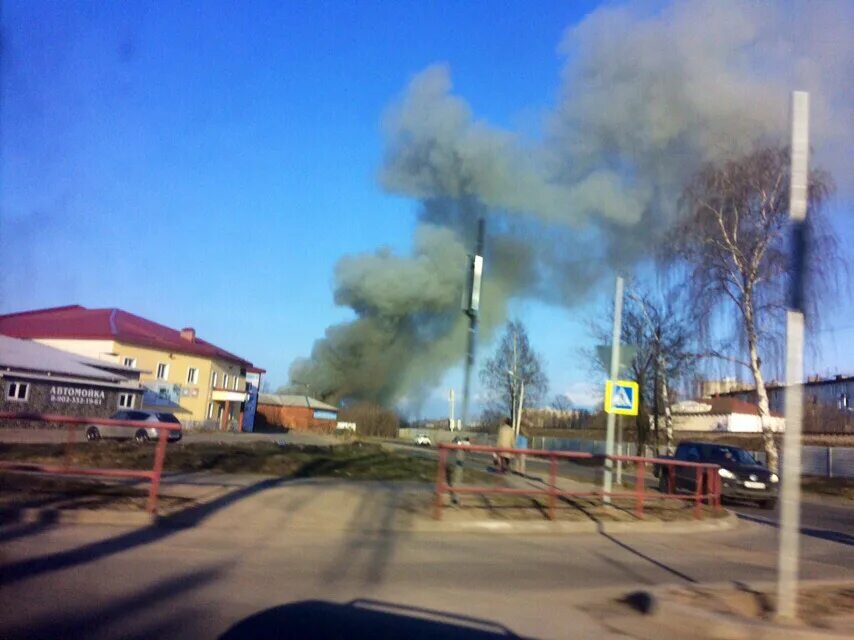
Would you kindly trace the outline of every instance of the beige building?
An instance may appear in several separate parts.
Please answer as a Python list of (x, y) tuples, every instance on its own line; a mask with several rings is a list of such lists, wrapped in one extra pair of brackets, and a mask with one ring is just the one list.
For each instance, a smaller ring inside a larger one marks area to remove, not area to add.
[(186, 426), (205, 424), (239, 430), (242, 424), (244, 407), (247, 400), (246, 373), (264, 373), (250, 362), (199, 338), (192, 328), (175, 330), (118, 309), (87, 309), (77, 305), (0, 316), (0, 334), (30, 339), (58, 349), (98, 360), (106, 360), (139, 370), (141, 382), (146, 388), (141, 407), (173, 411)]
[[(759, 433), (763, 429), (756, 405), (732, 398), (720, 398), (716, 397), (709, 400), (691, 401), (683, 401), (672, 406), (673, 428), (677, 431), (702, 432)], [(784, 417), (772, 411), (767, 419), (773, 432), (783, 432), (785, 425)]]
[(747, 385), (733, 377), (728, 377), (724, 378), (711, 380), (701, 379), (697, 380), (695, 384), (695, 393), (698, 398), (710, 398), (716, 395), (744, 389)]

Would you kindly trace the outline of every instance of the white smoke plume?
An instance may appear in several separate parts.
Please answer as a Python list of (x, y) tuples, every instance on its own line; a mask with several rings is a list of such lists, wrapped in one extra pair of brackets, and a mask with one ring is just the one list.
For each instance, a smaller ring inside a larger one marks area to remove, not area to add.
[(336, 270), (336, 302), (353, 307), (358, 319), (332, 328), (315, 344), (310, 358), (292, 364), (291, 380), (310, 385), (312, 392), (327, 398), (370, 398), (388, 402), (433, 386), (447, 368), (463, 358), (465, 329), (459, 309), (465, 255), (470, 249), (477, 215), (488, 217), (483, 323), (485, 338), (504, 321), (507, 300), (524, 296), (572, 305), (615, 266), (624, 268), (645, 257), (676, 216), (679, 196), (688, 177), (703, 163), (740, 152), (759, 142), (786, 142), (790, 92), (802, 88), (812, 92), (812, 137), (817, 159), (834, 172), (843, 189), (851, 174), (852, 104), (852, 5), (847, 3), (749, 3), (676, 2), (661, 8), (623, 4), (598, 10), (567, 31), (560, 47), (567, 57), (559, 102), (543, 124), (543, 139), (535, 142), (477, 119), (463, 99), (453, 94), (449, 68), (432, 66), (416, 76), (385, 116), (386, 155), (379, 177), (384, 189), (421, 200), (420, 222), (411, 259), (385, 253), (342, 258)]

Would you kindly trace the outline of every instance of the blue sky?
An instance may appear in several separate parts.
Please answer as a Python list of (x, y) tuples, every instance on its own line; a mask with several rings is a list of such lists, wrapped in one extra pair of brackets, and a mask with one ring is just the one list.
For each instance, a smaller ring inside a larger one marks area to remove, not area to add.
[[(410, 246), (417, 202), (384, 193), (375, 180), (383, 152), (379, 125), (384, 110), (418, 71), (435, 62), (449, 63), (456, 88), (481, 119), (536, 135), (542, 115), (555, 100), (564, 59), (557, 51), (562, 32), (596, 6), (590, 2), (444, 2), (130, 3), (6, 1), (3, 9), (2, 128), (0, 164), (0, 312), (76, 303), (94, 307), (115, 306), (174, 327), (193, 325), (201, 336), (268, 369), (272, 384), (285, 383), (290, 361), (307, 353), (328, 324), (350, 318), (350, 311), (334, 306), (330, 280), (338, 258), (386, 245), (405, 253)], [(514, 305), (513, 313), (527, 322), (536, 348), (546, 352), (553, 393), (566, 392), (584, 402), (592, 389), (586, 364), (578, 362), (576, 349), (587, 342), (583, 321), (590, 309), (565, 310), (528, 302)], [(828, 315), (827, 326), (848, 328), (823, 334), (824, 349), (813, 370), (851, 372), (853, 308), (848, 294)], [(459, 386), (459, 371), (454, 369), (424, 408), (426, 414), (442, 411), (447, 386)], [(854, 234), (835, 212), (843, 247), (854, 247)]]

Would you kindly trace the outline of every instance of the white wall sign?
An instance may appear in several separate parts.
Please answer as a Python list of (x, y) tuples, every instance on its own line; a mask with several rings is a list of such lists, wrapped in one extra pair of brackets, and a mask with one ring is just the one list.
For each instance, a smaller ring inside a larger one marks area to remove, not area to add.
[(94, 405), (98, 406), (102, 405), (105, 399), (105, 392), (102, 390), (74, 387), (52, 386), (50, 389), (50, 403), (60, 403), (90, 405)]

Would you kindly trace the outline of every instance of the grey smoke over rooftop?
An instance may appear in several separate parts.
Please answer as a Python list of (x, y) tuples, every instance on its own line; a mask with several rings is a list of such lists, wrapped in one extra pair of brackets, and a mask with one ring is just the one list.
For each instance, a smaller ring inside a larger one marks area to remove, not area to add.
[(834, 172), (840, 183), (851, 177), (852, 78), (852, 6), (845, 3), (793, 3), (677, 2), (656, 11), (632, 5), (599, 9), (566, 31), (560, 50), (567, 56), (559, 101), (545, 120), (542, 140), (532, 141), (477, 118), (463, 98), (453, 93), (450, 69), (439, 64), (416, 75), (382, 120), (387, 152), (378, 179), (385, 190), (419, 200), (419, 223), (411, 256), (394, 256), (387, 251), (341, 258), (335, 272), (335, 301), (355, 311), (356, 320), (332, 327), (315, 344), (310, 357), (293, 363), (290, 379), (311, 385), (312, 393), (325, 398), (367, 398), (390, 402), (432, 388), (446, 369), (463, 360), (465, 326), (459, 309), (465, 256), (471, 249), (477, 215), (487, 216), (487, 244), (481, 331), (485, 342), (504, 321), (509, 299), (530, 298), (566, 305), (578, 303), (603, 278), (644, 258), (676, 216), (678, 199), (687, 178), (704, 162), (730, 156), (762, 141), (786, 142), (790, 91), (808, 89), (812, 95), (812, 137), (817, 159)]

